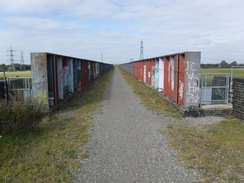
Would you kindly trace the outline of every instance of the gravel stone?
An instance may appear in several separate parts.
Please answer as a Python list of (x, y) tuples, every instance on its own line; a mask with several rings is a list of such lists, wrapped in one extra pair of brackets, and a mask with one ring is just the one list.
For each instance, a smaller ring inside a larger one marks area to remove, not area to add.
[(85, 183), (135, 183), (159, 183), (163, 182), (168, 183), (186, 183), (195, 182), (200, 180), (199, 176), (196, 170), (184, 169), (184, 163), (177, 160), (177, 153), (169, 144), (169, 139), (158, 131), (166, 129), (168, 124), (176, 123), (176, 119), (164, 117), (144, 107), (128, 85), (122, 77), (118, 69), (115, 69), (114, 75), (106, 92), (101, 106), (93, 115), (94, 121), (91, 128), (88, 131), (91, 136), (84, 148), (86, 152), (90, 155), (89, 158), (80, 160), (81, 165), (78, 171), (74, 173), (76, 183), (80, 182)]

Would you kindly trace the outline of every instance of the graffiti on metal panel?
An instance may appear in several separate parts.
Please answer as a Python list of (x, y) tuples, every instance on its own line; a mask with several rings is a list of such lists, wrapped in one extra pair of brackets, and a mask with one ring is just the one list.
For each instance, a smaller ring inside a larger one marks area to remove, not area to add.
[(198, 97), (200, 91), (199, 82), (199, 76), (198, 69), (196, 67), (196, 63), (191, 61), (186, 61), (186, 66), (185, 73), (188, 80), (188, 87), (186, 87), (186, 98), (187, 102), (192, 103), (199, 103), (200, 97), (199, 99), (199, 95)]
[(191, 93), (187, 93), (187, 102), (199, 103), (199, 98), (200, 100), (199, 96), (195, 96), (195, 95)]
[(189, 82), (188, 86), (189, 84), (188, 88), (188, 92), (193, 93), (199, 92), (200, 90), (199, 86), (198, 85), (198, 81), (196, 80), (194, 80), (190, 82)]
[(63, 88), (64, 96), (69, 96), (69, 79), (68, 70), (68, 66), (64, 66), (63, 69), (63, 81), (64, 85)]
[(212, 100), (225, 100), (226, 98), (226, 88), (212, 88)]
[(183, 98), (184, 87), (184, 83), (180, 80), (179, 81), (179, 97), (181, 101)]
[(195, 68), (195, 64), (197, 63), (194, 62), (186, 61), (185, 64), (186, 62), (186, 67), (185, 71), (188, 71), (189, 70), (193, 72), (198, 70), (199, 69)]
[(63, 99), (63, 80), (62, 65), (62, 58), (60, 57), (58, 58), (57, 67), (58, 81), (58, 93), (59, 99)]
[(186, 73), (188, 79), (191, 80), (198, 79), (199, 77), (199, 75), (197, 75), (193, 72), (194, 73)]
[(172, 91), (174, 91), (174, 59), (171, 57), (169, 61), (168, 68), (168, 82), (170, 85)]
[(36, 103), (41, 104), (48, 104), (47, 95), (47, 91), (43, 91), (42, 90), (38, 91), (34, 96), (34, 99)]

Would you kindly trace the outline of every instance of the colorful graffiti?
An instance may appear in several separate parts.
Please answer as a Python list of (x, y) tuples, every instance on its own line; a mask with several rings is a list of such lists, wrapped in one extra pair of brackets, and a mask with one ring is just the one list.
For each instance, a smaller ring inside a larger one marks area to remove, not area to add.
[[(152, 58), (145, 59), (123, 64), (120, 65), (122, 69), (133, 75), (141, 81), (160, 92), (165, 96), (171, 101), (178, 105), (185, 107), (199, 106), (200, 98), (200, 89), (199, 85), (200, 69), (200, 52), (183, 52), (185, 53), (180, 53)], [(141, 71), (139, 75), (138, 70)]]
[(47, 91), (41, 91), (41, 90), (37, 92), (34, 96), (34, 102), (40, 104), (48, 104), (47, 93)]

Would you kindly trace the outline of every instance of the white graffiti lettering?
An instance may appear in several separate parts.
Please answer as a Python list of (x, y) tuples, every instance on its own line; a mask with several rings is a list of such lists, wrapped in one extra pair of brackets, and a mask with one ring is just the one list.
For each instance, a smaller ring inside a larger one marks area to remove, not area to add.
[(187, 77), (189, 80), (198, 79), (199, 77), (199, 75), (197, 75), (193, 72), (191, 73), (186, 73)]
[(180, 79), (179, 82), (179, 94), (180, 100), (183, 99), (184, 85), (184, 84)]
[(187, 93), (187, 102), (199, 103), (199, 98), (200, 100), (199, 96), (195, 96), (195, 95), (191, 93)]
[(186, 67), (185, 71), (189, 71), (187, 70), (194, 71), (198, 71), (196, 70), (198, 69), (194, 68), (195, 62), (186, 61), (185, 64), (186, 62)]
[(199, 92), (200, 90), (200, 89), (197, 82), (191, 82), (187, 85), (189, 85), (188, 90), (188, 92), (194, 93), (195, 92)]

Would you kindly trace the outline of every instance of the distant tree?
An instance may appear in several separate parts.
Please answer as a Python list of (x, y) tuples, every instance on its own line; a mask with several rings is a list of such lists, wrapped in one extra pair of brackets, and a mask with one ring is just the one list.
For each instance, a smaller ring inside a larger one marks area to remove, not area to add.
[(7, 66), (4, 64), (0, 64), (0, 70), (7, 70)]
[(218, 64), (201, 64), (201, 68), (204, 69), (216, 68), (220, 65)]
[(229, 64), (224, 60), (222, 61), (221, 62), (219, 66), (222, 68), (228, 68), (229, 66)]
[(31, 70), (31, 65), (24, 65), (26, 70)]
[(20, 64), (16, 63), (18, 64), (14, 64), (15, 70), (18, 71), (20, 70)]
[(235, 66), (237, 66), (238, 65), (236, 61), (233, 61), (230, 65), (230, 67)]

